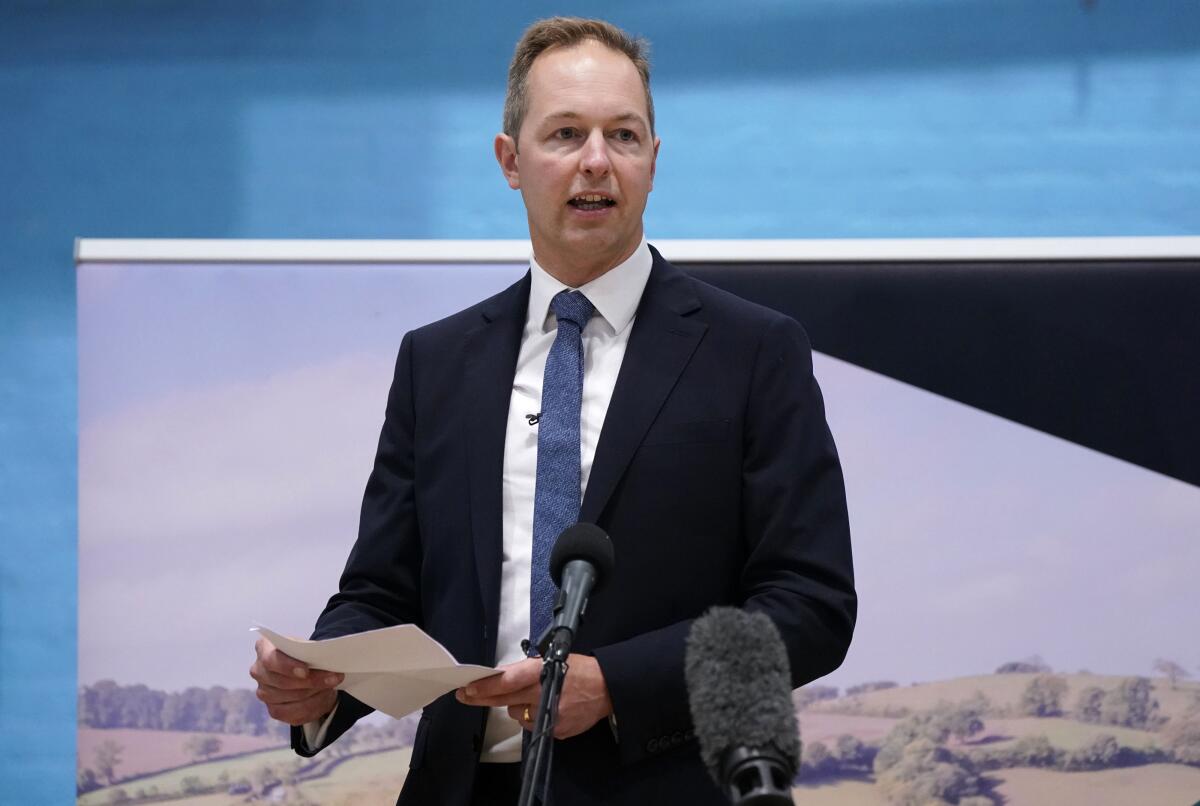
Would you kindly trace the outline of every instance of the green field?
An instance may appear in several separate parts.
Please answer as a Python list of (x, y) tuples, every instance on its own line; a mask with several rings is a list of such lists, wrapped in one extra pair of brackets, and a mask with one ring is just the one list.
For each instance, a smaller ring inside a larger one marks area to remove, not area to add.
[(304, 782), (299, 788), (307, 798), (324, 806), (349, 806), (379, 804), (394, 804), (407, 772), (411, 748), (405, 748), (351, 759), (340, 765), (327, 777)]
[[(1044, 735), (1054, 747), (1067, 750), (1083, 747), (1100, 734), (1111, 734), (1122, 746), (1145, 747), (1161, 743), (1157, 734), (1148, 731), (1079, 722), (1068, 718), (1029, 718), (1016, 715), (1019, 698), (1034, 674), (979, 675), (869, 693), (854, 697), (817, 703), (801, 714), (805, 740), (833, 742), (835, 736), (846, 732), (876, 744), (895, 721), (883, 715), (905, 709), (911, 712), (927, 711), (940, 703), (968, 700), (978, 692), (987, 697), (992, 708), (1012, 716), (984, 716), (985, 731), (971, 742), (980, 746), (1001, 747), (1026, 735)], [(999, 790), (1008, 806), (1051, 803), (1062, 806), (1120, 804), (1194, 804), (1200, 797), (1200, 769), (1162, 764), (1126, 769), (1070, 773), (1029, 769), (1010, 769), (989, 773), (989, 777), (1003, 782)], [(302, 802), (334, 806), (351, 806), (393, 803), (407, 771), (409, 748), (355, 756), (335, 766), (329, 775), (299, 783), (292, 794)], [(111, 802), (113, 788), (123, 788), (131, 796), (154, 787), (163, 794), (180, 792), (183, 779), (195, 776), (211, 786), (223, 772), (229, 781), (254, 777), (254, 772), (267, 765), (282, 769), (299, 762), (290, 749), (283, 748), (197, 764), (90, 793), (78, 799), (81, 806), (104, 806)], [(885, 802), (873, 783), (861, 780), (841, 780), (797, 787), (797, 803), (816, 806), (882, 806)], [(1173, 689), (1163, 680), (1155, 680), (1154, 691), (1162, 716), (1180, 715), (1200, 693), (1200, 684), (1182, 683)], [(1112, 689), (1122, 677), (1078, 674), (1061, 676), (1069, 683), (1064, 705), (1069, 709), (1082, 689), (1089, 686)], [(174, 802), (214, 806), (228, 806), (245, 802), (245, 795), (217, 794), (182, 798)]]
[(1068, 773), (1029, 769), (1012, 769), (996, 773), (1005, 781), (997, 790), (1006, 800), (1006, 806), (1038, 806), (1043, 803), (1058, 806), (1189, 806), (1200, 801), (1200, 769), (1178, 765), (1151, 765), (1143, 767), (1083, 773)]
[[(1024, 736), (1043, 735), (1056, 748), (1069, 751), (1084, 747), (1102, 734), (1112, 735), (1121, 746), (1145, 748), (1164, 744), (1159, 733), (1116, 726), (1084, 723), (1068, 717), (1082, 689), (1092, 686), (1108, 691), (1120, 684), (1124, 677), (1086, 674), (1060, 675), (1069, 685), (1063, 702), (1068, 718), (1039, 718), (1019, 716), (1019, 701), (1034, 674), (994, 674), (968, 677), (890, 689), (816, 703), (800, 714), (801, 723), (810, 725), (803, 738), (827, 742), (834, 732), (846, 732), (864, 739), (885, 729), (902, 712), (917, 713), (931, 710), (941, 703), (966, 701), (981, 693), (989, 700), (989, 714), (983, 715), (984, 731), (965, 744), (950, 741), (951, 749), (971, 747), (1002, 748)], [(1005, 806), (1070, 806), (1191, 805), (1200, 802), (1200, 769), (1174, 764), (1159, 764), (1122, 769), (1072, 773), (1024, 768), (987, 772)], [(819, 806), (885, 806), (886, 800), (872, 782), (860, 780), (838, 780), (796, 788), (796, 804)], [(1153, 693), (1163, 717), (1180, 716), (1200, 695), (1200, 683), (1181, 683), (1173, 687), (1164, 679), (1152, 679)]]
[[(327, 806), (346, 806), (394, 803), (407, 771), (411, 747), (353, 757), (340, 764), (327, 776), (302, 782), (295, 789), (311, 802)], [(182, 780), (189, 776), (196, 776), (209, 783), (215, 782), (222, 771), (227, 771), (233, 782), (265, 764), (280, 765), (293, 763), (298, 758), (289, 748), (253, 754), (244, 758), (194, 765), (187, 768), (92, 792), (77, 800), (83, 806), (108, 806), (114, 790), (122, 788), (132, 797), (138, 789), (148, 790), (150, 786), (157, 786), (160, 793), (179, 792)], [(247, 796), (218, 793), (176, 799), (172, 802), (210, 806), (230, 806), (244, 803)]]
[[(995, 792), (1003, 797), (1004, 806), (1190, 806), (1200, 800), (1200, 770), (1178, 765), (1151, 765), (1145, 767), (1082, 773), (1069, 773), (1029, 769), (1007, 769), (987, 774), (989, 778), (1000, 782)], [(838, 781), (827, 785), (802, 785), (794, 789), (794, 799), (798, 806), (887, 806), (887, 800), (874, 784), (861, 781)]]
[(1146, 748), (1160, 743), (1153, 732), (1108, 725), (1084, 723), (1069, 719), (1055, 718), (1028, 718), (1014, 719), (984, 719), (985, 731), (981, 739), (991, 736), (1004, 736), (1012, 738), (991, 743), (989, 747), (1003, 747), (1013, 743), (1023, 736), (1044, 735), (1054, 747), (1067, 750), (1074, 750), (1085, 746), (1101, 735), (1112, 735), (1121, 746)]
[(183, 778), (194, 776), (209, 784), (214, 783), (222, 772), (227, 772), (230, 780), (235, 781), (240, 778), (250, 776), (254, 770), (265, 765), (280, 766), (293, 763), (298, 757), (289, 747), (246, 754), (235, 758), (194, 764), (189, 766), (135, 780), (120, 782), (113, 786), (87, 793), (76, 800), (80, 806), (108, 806), (114, 790), (123, 789), (132, 797), (138, 790), (148, 791), (154, 786), (163, 794), (180, 791)]
[[(1133, 804), (1140, 806), (1189, 806), (1200, 798), (1200, 769), (1174, 765), (1153, 765), (1136, 768), (1083, 773), (1067, 773), (1028, 769), (1008, 769), (987, 774), (999, 782), (998, 791), (1005, 799), (1006, 806), (1126, 806)], [(391, 806), (402, 784), (410, 752), (408, 748), (352, 758), (339, 765), (329, 776), (301, 783), (298, 789), (307, 801), (322, 806)], [(803, 806), (886, 806), (887, 802), (878, 788), (870, 781), (844, 780), (812, 785), (795, 787), (795, 802)], [(234, 806), (245, 802), (245, 797), (215, 794), (173, 801), (198, 806)], [(89, 794), (81, 803), (108, 803), (108, 790)], [(186, 774), (195, 774), (198, 767), (216, 767), (220, 764), (206, 764), (178, 773), (175, 783)], [(257, 765), (280, 751), (257, 754)], [(125, 787), (132, 794), (137, 785)], [(156, 776), (161, 783), (172, 779)], [(219, 768), (208, 772), (215, 777)]]
[(860, 781), (837, 781), (832, 783), (820, 785), (803, 785), (793, 788), (793, 799), (798, 806), (888, 806), (888, 802), (881, 790), (872, 783)]

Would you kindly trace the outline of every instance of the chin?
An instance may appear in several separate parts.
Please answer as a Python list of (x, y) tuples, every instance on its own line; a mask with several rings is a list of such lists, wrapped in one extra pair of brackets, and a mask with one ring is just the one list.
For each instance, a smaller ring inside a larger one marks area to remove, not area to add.
[[(585, 229), (577, 232), (570, 240), (572, 246), (597, 251), (619, 250), (630, 240), (624, 233), (618, 234), (607, 228)], [(632, 242), (635, 247), (636, 242)]]

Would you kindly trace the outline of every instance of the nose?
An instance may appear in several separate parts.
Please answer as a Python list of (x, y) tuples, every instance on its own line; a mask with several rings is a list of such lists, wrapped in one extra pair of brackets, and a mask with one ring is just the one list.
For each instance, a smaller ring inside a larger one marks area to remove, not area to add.
[(584, 145), (580, 165), (581, 171), (590, 177), (594, 178), (606, 176), (612, 170), (606, 141), (603, 132), (596, 130), (591, 133)]

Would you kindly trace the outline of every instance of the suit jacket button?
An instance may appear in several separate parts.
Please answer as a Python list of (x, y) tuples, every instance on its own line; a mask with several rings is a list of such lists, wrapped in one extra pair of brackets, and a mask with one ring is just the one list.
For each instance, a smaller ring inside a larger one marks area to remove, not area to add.
[(653, 754), (658, 752), (659, 746), (659, 739), (653, 737), (647, 744), (646, 748), (649, 753)]

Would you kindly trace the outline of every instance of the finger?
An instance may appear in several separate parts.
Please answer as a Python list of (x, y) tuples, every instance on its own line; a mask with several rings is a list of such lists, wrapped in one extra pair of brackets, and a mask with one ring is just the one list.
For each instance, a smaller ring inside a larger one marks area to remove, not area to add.
[(274, 647), (275, 646), (265, 639), (259, 639), (266, 644), (265, 651), (261, 651), (259, 655), (259, 662), (269, 671), (303, 680), (308, 679), (313, 671), (308, 665), (290, 656)]
[(260, 684), (283, 689), (315, 691), (333, 688), (341, 684), (344, 680), (343, 674), (314, 669), (307, 679), (302, 679), (271, 671), (261, 664), (257, 663), (251, 667), (250, 676)]
[[(533, 729), (535, 719), (537, 712), (536, 706), (529, 704), (522, 705), (513, 705), (508, 707), (507, 711), (510, 717), (517, 722), (521, 726), (523, 730), (529, 731)], [(528, 719), (525, 717), (528, 713)]]
[(540, 684), (517, 690), (490, 695), (483, 695), (479, 694), (473, 695), (468, 694), (463, 689), (459, 689), (456, 695), (459, 701), (467, 705), (496, 707), (503, 706), (524, 705), (530, 702), (537, 702), (540, 697)]
[(260, 685), (255, 692), (257, 698), (268, 705), (286, 704), (306, 701), (315, 697), (326, 695), (331, 690), (325, 689), (289, 689)]
[(539, 659), (526, 659), (498, 668), (500, 673), (468, 684), (465, 688), (465, 692), (468, 697), (488, 697), (526, 689), (538, 683), (542, 664)]
[(290, 725), (297, 726), (322, 719), (331, 711), (336, 703), (336, 693), (329, 691), (323, 691), (308, 698), (294, 702), (268, 705), (268, 713), (272, 718)]

